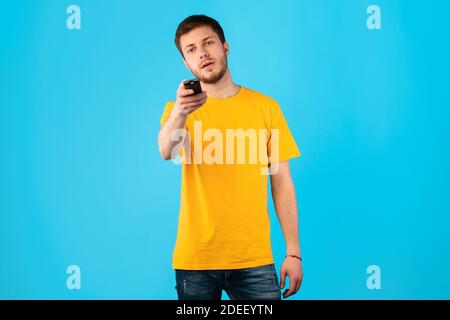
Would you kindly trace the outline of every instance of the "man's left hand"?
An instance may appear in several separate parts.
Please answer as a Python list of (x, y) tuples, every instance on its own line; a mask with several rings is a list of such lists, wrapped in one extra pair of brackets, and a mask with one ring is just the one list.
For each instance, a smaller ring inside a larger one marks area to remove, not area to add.
[(284, 289), (286, 276), (288, 276), (290, 285), (288, 290), (287, 288), (283, 293), (283, 298), (286, 298), (294, 294), (299, 290), (302, 283), (303, 278), (302, 263), (298, 258), (287, 256), (282, 264), (280, 271), (280, 289)]

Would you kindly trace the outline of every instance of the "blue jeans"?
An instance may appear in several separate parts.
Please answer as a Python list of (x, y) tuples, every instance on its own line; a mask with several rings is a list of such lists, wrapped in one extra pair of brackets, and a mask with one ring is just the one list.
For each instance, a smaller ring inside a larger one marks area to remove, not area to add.
[(222, 290), (225, 290), (231, 300), (281, 300), (281, 290), (279, 287), (278, 279), (274, 264), (241, 269), (221, 270), (187, 270), (175, 269), (176, 277), (176, 288), (179, 300), (221, 300)]

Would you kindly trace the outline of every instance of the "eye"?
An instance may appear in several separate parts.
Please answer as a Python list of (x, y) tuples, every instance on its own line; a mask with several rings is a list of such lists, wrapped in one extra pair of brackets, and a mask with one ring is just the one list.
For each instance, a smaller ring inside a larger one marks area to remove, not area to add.
[(195, 46), (191, 46), (186, 49), (186, 53), (190, 53), (194, 52), (195, 48)]
[(208, 45), (211, 45), (214, 41), (213, 40), (209, 40), (205, 43)]

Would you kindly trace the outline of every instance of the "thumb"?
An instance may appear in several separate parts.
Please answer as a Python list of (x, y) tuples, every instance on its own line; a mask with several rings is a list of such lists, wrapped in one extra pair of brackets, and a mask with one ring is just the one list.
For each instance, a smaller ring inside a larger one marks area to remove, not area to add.
[(283, 289), (285, 285), (285, 280), (286, 274), (285, 270), (281, 270), (280, 275), (280, 288)]
[(183, 79), (179, 85), (177, 92), (183, 89), (184, 89), (184, 82), (188, 80), (189, 79)]

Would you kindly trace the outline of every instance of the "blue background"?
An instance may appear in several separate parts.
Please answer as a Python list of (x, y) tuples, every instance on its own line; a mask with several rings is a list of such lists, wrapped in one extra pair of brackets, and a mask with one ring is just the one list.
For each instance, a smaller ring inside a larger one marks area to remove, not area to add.
[[(160, 158), (157, 143), (160, 117), (166, 100), (173, 100), (180, 80), (191, 77), (173, 43), (176, 26), (185, 17), (196, 12), (211, 15), (221, 23), (230, 46), (229, 65), (235, 82), (277, 98), (303, 155), (291, 162), (299, 209), (301, 245), (305, 276), (301, 292), (289, 299), (393, 299), (450, 298), (449, 169), (450, 114), (448, 16), (450, 1), (375, 0), (315, 1), (193, 1), (31, 0), (1, 2), (0, 20), (0, 298), (87, 299), (176, 299), (175, 282), (171, 261), (178, 219), (181, 167)], [(278, 273), (286, 250), (283, 236), (271, 201), (272, 239)], [(66, 266), (74, 264), (81, 267), (81, 290), (66, 289)], [(381, 7), (382, 30), (368, 30), (366, 8), (373, 3)], [(81, 7), (81, 30), (68, 30), (66, 8), (73, 3)], [(381, 268), (381, 290), (368, 290), (366, 268), (373, 263)]]

